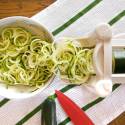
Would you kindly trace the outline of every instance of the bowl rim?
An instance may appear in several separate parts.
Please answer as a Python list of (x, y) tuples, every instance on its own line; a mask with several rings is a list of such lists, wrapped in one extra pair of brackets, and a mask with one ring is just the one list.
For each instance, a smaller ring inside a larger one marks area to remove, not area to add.
[[(5, 25), (10, 26), (8, 25), (15, 22), (16, 21), (20, 21), (20, 22), (24, 21), (22, 22), (27, 21), (29, 23), (30, 23), (37, 27), (40, 27), (41, 30), (45, 31), (47, 35), (48, 35), (52, 42), (54, 42), (54, 38), (51, 32), (41, 24), (32, 19), (28, 17), (22, 16), (10, 16), (12, 17), (8, 17), (1, 19), (0, 20), (0, 26), (4, 25), (7, 26)], [(12, 99), (23, 99), (32, 97), (38, 94), (39, 94), (44, 90), (51, 84), (55, 77), (55, 76), (56, 75), (52, 74), (51, 78), (48, 80), (46, 84), (37, 90), (33, 92), (29, 93), (24, 93), (26, 92), (22, 93), (17, 93), (16, 95), (16, 92), (12, 93), (10, 93), (10, 92), (6, 90), (0, 91), (0, 95), (7, 98)]]

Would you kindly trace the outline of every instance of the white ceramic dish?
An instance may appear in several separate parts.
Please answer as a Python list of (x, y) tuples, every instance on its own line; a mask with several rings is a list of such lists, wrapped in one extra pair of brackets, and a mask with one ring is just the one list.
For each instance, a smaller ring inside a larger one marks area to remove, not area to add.
[[(4, 27), (14, 27), (12, 26), (17, 27), (15, 26), (23, 27), (32, 32), (34, 33), (32, 34), (36, 34), (42, 37), (43, 38), (45, 38), (50, 41), (53, 42), (53, 37), (52, 35), (45, 27), (29, 18), (20, 16), (13, 16), (15, 17), (11, 17), (5, 18), (0, 20), (0, 33), (1, 31)], [(1, 83), (0, 86), (0, 95), (11, 99), (11, 98), (18, 99), (31, 97), (43, 91), (52, 81), (54, 77), (54, 74), (47, 83), (39, 89), (33, 92), (28, 92), (31, 90), (25, 86), (20, 86), (8, 87), (8, 90), (5, 85)]]

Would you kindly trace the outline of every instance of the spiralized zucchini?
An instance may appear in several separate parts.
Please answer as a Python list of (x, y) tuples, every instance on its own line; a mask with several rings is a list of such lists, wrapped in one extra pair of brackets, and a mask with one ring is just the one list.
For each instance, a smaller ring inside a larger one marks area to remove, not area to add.
[(69, 40), (64, 42), (60, 45), (58, 45), (56, 50), (53, 55), (56, 61), (60, 76), (62, 79), (70, 81), (70, 83), (77, 84), (85, 83), (90, 77), (92, 75), (96, 73), (94, 73), (92, 57), (93, 55), (93, 49), (84, 49), (80, 47), (75, 46), (75, 44), (71, 41)]
[(52, 52), (53, 44), (48, 42), (44, 41), (38, 36), (33, 35), (32, 33), (23, 28), (19, 27), (6, 27), (1, 31), (0, 40), (0, 81), (8, 86), (11, 85), (23, 85), (30, 86), (28, 87), (34, 86), (37, 88), (44, 85), (50, 78), (52, 75), (54, 71), (55, 62), (52, 60)]
[(1, 82), (8, 86), (24, 85), (25, 86), (38, 88), (45, 85), (49, 79), (50, 79), (53, 74), (57, 74), (59, 72), (61, 78), (70, 81), (71, 83), (78, 84), (85, 83), (90, 77), (90, 76), (94, 74), (93, 63), (92, 59), (93, 53), (93, 49), (82, 48), (82, 47), (77, 45), (71, 41), (69, 40), (62, 43), (57, 44), (48, 42), (43, 40), (38, 36), (34, 35), (30, 32), (23, 28), (19, 27), (6, 27), (1, 31), (0, 40), (0, 82)]

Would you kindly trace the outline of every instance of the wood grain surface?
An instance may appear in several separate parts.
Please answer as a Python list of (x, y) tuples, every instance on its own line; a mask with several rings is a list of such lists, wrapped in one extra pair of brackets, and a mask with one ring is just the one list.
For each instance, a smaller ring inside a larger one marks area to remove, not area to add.
[(45, 8), (49, 5), (55, 1), (53, 0), (0, 0), (0, 18), (3, 18), (9, 16), (17, 16), (21, 15), (22, 16), (26, 16), (30, 17), (35, 14), (41, 10)]
[[(40, 11), (48, 6), (54, 2), (56, 0), (0, 0), (0, 18), (2, 18), (10, 16), (25, 16), (30, 17)], [(112, 121), (109, 125), (125, 125), (125, 112), (123, 113), (122, 113), (119, 117)]]

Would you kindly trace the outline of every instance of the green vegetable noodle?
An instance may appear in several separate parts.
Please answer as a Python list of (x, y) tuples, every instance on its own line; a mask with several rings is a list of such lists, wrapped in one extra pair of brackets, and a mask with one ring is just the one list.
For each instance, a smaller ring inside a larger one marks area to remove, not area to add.
[(72, 41), (71, 40), (67, 40), (62, 43), (57, 44), (49, 42), (39, 37), (41, 36), (34, 35), (29, 31), (23, 28), (19, 27), (6, 27), (1, 31), (0, 38), (0, 82), (4, 84), (8, 87), (11, 86), (22, 85), (30, 87), (34, 87), (37, 89), (46, 84), (48, 80), (52, 77), (53, 74), (55, 74), (59, 73), (61, 78), (67, 80), (71, 83), (78, 84), (84, 83), (94, 74), (93, 63), (93, 48), (83, 48), (79, 46)]
[(6, 27), (1, 31), (0, 38), (0, 81), (8, 86), (20, 85), (33, 86), (37, 88), (44, 85), (50, 78), (52, 75), (54, 71), (54, 68), (55, 64), (53, 61), (52, 56), (53, 48), (53, 44), (43, 40), (38, 36), (34, 35), (30, 32), (23, 28), (19, 27)]
[(91, 76), (95, 74), (94, 72), (93, 63), (93, 49), (82, 48), (82, 47), (75, 44), (75, 42), (68, 40), (67, 40), (57, 45), (56, 50), (53, 55), (54, 58), (57, 65), (57, 67), (59, 71), (60, 77), (65, 80), (71, 82), (69, 83), (78, 84), (85, 83)]

